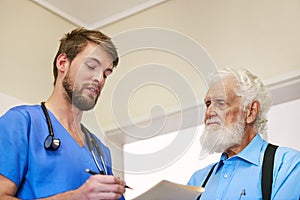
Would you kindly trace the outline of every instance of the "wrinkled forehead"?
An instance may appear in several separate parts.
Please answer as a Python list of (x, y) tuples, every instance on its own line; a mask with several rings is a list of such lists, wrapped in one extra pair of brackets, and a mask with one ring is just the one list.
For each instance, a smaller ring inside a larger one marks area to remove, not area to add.
[(234, 93), (234, 89), (236, 86), (236, 82), (234, 79), (230, 78), (226, 78), (215, 81), (213, 81), (210, 85), (205, 97), (205, 101), (207, 99), (228, 99), (233, 98), (237, 96), (235, 92)]

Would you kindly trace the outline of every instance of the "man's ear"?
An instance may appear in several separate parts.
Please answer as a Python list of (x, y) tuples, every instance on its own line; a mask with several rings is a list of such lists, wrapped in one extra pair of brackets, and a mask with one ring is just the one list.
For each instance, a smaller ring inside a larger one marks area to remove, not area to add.
[(249, 106), (247, 110), (247, 115), (246, 122), (249, 124), (254, 123), (257, 118), (260, 111), (260, 104), (259, 102), (255, 100), (254, 102), (253, 100), (253, 102), (249, 104)]
[(67, 69), (69, 60), (68, 59), (67, 55), (64, 53), (63, 53), (59, 55), (56, 60), (56, 66), (59, 72), (60, 71), (62, 73), (64, 73)]

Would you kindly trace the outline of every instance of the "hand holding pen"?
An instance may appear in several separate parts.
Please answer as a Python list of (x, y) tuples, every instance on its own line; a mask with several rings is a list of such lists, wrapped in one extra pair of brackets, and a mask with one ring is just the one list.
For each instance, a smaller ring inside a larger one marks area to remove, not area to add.
[[(110, 175), (95, 175), (91, 176), (78, 188), (69, 192), (63, 193), (66, 196), (61, 196), (65, 198), (57, 198), (60, 199), (71, 199), (75, 200), (90, 199), (98, 199), (115, 200), (124, 199), (123, 196), (126, 190), (125, 185), (126, 185), (125, 181), (121, 180), (114, 176)], [(95, 172), (93, 172), (89, 170), (85, 170), (89, 173), (91, 174)]]
[[(95, 172), (89, 169), (86, 169), (86, 172), (92, 175), (96, 175), (99, 174), (104, 175), (106, 174), (102, 171), (100, 171), (100, 173)], [(128, 187), (130, 186), (125, 185), (125, 188), (132, 189), (134, 188)]]

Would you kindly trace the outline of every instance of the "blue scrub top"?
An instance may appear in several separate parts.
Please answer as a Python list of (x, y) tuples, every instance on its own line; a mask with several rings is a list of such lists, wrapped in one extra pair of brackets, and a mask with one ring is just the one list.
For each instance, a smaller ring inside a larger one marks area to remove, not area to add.
[[(258, 133), (257, 135), (243, 151), (236, 155), (227, 159), (225, 154), (222, 155), (211, 176), (205, 187), (205, 191), (201, 196), (201, 200), (223, 199), (240, 200), (245, 200), (262, 199), (261, 184), (261, 180), (263, 157), (265, 150), (267, 146), (267, 142), (262, 139)], [(273, 181), (271, 199), (282, 200), (300, 200), (300, 151), (285, 147), (280, 147), (276, 150), (273, 175)], [(197, 171), (193, 174), (188, 183), (188, 185), (201, 186), (213, 164), (211, 164), (205, 168)]]
[[(61, 139), (61, 144), (57, 151), (52, 151), (44, 149), (44, 142), (49, 133), (45, 117), (39, 105), (29, 106), (23, 106), (13, 107), (4, 115), (0, 119), (0, 174), (10, 179), (17, 185), (18, 189), (16, 197), (24, 199), (30, 199), (47, 197), (59, 193), (79, 188), (91, 175), (84, 170), (88, 168), (94, 171), (98, 171), (87, 145), (80, 147), (50, 111), (48, 110), (52, 124), (55, 137)], [(111, 157), (109, 149), (97, 139), (103, 154), (104, 160), (109, 174), (112, 174), (111, 165)]]

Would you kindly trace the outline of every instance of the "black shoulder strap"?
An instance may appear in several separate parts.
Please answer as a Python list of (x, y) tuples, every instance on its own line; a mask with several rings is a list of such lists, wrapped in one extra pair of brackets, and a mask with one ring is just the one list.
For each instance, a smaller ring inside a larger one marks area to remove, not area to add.
[[(206, 178), (202, 184), (202, 185), (200, 186), (204, 188), (210, 177), (214, 169), (217, 164), (218, 163), (215, 163), (210, 170)], [(196, 200), (199, 200), (201, 196), (202, 192), (197, 198)]]
[[(264, 156), (262, 168), (262, 186), (261, 184), (262, 190), (263, 200), (270, 200), (271, 196), (272, 187), (273, 177), (273, 170), (275, 153), (278, 146), (274, 145), (269, 143), (265, 151)], [(217, 163), (213, 165), (208, 174), (201, 187), (203, 187), (204, 188), (210, 177)], [(198, 200), (200, 199), (201, 195), (202, 194), (200, 194), (197, 199)]]
[(204, 188), (210, 177), (213, 171), (215, 166), (216, 166), (217, 163), (215, 163), (210, 170), (208, 174), (201, 187), (203, 187)]
[(263, 200), (270, 200), (271, 196), (272, 186), (273, 178), (273, 174), (274, 160), (276, 149), (279, 147), (275, 145), (273, 145), (269, 143), (265, 151), (264, 156), (262, 168), (262, 180), (261, 184)]

